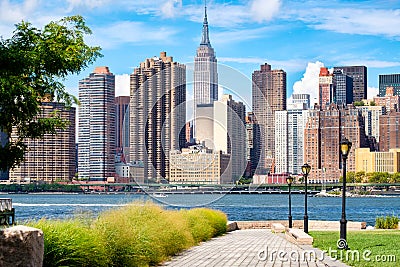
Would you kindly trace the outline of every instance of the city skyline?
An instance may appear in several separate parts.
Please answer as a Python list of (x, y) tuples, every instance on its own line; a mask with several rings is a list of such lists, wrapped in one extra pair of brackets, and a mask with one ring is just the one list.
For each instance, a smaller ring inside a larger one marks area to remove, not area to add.
[[(400, 4), (396, 1), (331, 1), (327, 2), (263, 0), (239, 1), (217, 1), (207, 2), (208, 19), (210, 27), (210, 34), (219, 62), (236, 69), (248, 77), (250, 87), (238, 89), (245, 99), (250, 99), (251, 72), (266, 62), (278, 68), (284, 69), (288, 74), (288, 96), (292, 95), (293, 87), (296, 93), (302, 93), (299, 87), (313, 88), (312, 75), (305, 75), (302, 85), (294, 83), (302, 79), (307, 67), (311, 74), (323, 64), (329, 68), (346, 65), (365, 65), (368, 69), (368, 90), (377, 93), (379, 74), (399, 73), (400, 63), (400, 50), (398, 43), (400, 36)], [(4, 1), (0, 2), (0, 27), (3, 38), (10, 37), (14, 24), (24, 19), (39, 27), (51, 20), (57, 20), (66, 15), (82, 14), (93, 31), (88, 43), (102, 46), (104, 56), (79, 75), (68, 78), (65, 83), (70, 93), (77, 95), (78, 81), (87, 76), (95, 66), (109, 66), (116, 75), (117, 95), (121, 89), (121, 80), (123, 85), (133, 70), (147, 55), (157, 55), (161, 50), (173, 54), (178, 62), (193, 62), (194, 58), (193, 54), (201, 38), (201, 23), (203, 19), (204, 2), (191, 0), (183, 2), (178, 0), (160, 1), (142, 1), (128, 2), (123, 0), (115, 1), (58, 1), (46, 2), (28, 0), (20, 2)], [(129, 86), (123, 89), (129, 91)], [(374, 95), (368, 94), (369, 99)]]

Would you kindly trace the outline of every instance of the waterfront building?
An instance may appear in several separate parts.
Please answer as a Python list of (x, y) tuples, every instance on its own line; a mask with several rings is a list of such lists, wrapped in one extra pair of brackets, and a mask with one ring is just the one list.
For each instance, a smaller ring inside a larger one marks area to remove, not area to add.
[(333, 74), (329, 72), (328, 68), (322, 67), (320, 68), (319, 79), (319, 104), (320, 106), (323, 110), (332, 103), (336, 103), (336, 85)]
[(390, 86), (389, 86), (387, 87), (386, 88), (386, 92), (384, 96), (376, 97), (373, 98), (373, 102), (374, 101), (376, 105), (381, 106), (385, 106), (387, 111), (393, 110), (396, 111), (400, 111), (400, 95), (395, 95), (394, 87)]
[(257, 166), (259, 162), (261, 150), (260, 135), (260, 127), (255, 116), (253, 112), (248, 112), (245, 119), (246, 123), (246, 155), (247, 163), (245, 177), (252, 177), (255, 173)]
[(381, 74), (383, 75), (379, 75), (379, 96), (381, 97), (385, 96), (387, 91), (387, 87), (393, 87), (393, 95), (395, 95), (400, 96), (400, 74)]
[(245, 107), (243, 103), (234, 101), (231, 95), (223, 95), (221, 101), (215, 101), (211, 104), (201, 104), (197, 105), (197, 135), (196, 142), (201, 144), (216, 151), (221, 151), (225, 154), (230, 154), (232, 163), (231, 165), (232, 181), (235, 181), (244, 174), (246, 166), (246, 139), (245, 116)]
[(173, 150), (177, 150), (185, 146), (186, 102), (186, 65), (173, 61), (172, 57), (166, 55), (166, 52), (161, 52), (159, 57), (148, 58), (144, 62), (140, 63), (140, 67), (134, 69), (134, 72), (130, 76), (130, 160), (143, 162), (145, 180), (152, 179), (159, 182), (168, 177), (169, 163), (169, 151)]
[(305, 124), (306, 124), (309, 111), (306, 108), (306, 103), (299, 103), (295, 105), (289, 105), (288, 110), (284, 111), (275, 111), (275, 118), (275, 173), (282, 173), (301, 174), (301, 167), (304, 163), (303, 157), (304, 131)]
[(79, 178), (87, 180), (100, 181), (104, 181), (113, 176), (115, 172), (115, 168), (114, 164), (115, 158), (115, 149), (116, 145), (115, 140), (115, 128), (116, 124), (115, 119), (115, 77), (110, 71), (108, 67), (96, 67), (93, 73), (86, 78), (79, 81), (79, 98), (80, 104), (79, 108), (78, 157), (78, 168)]
[[(54, 115), (55, 111), (63, 119), (69, 123), (66, 129), (60, 129), (54, 134), (45, 134), (41, 139), (24, 139), (24, 143), (27, 147), (24, 161), (19, 165), (9, 172), (10, 182), (18, 182), (43, 181), (47, 182), (66, 181), (72, 180), (75, 176), (75, 157), (76, 153), (75, 146), (75, 121), (76, 111), (74, 107), (66, 108), (64, 103), (51, 102), (51, 99), (44, 99), (40, 107), (39, 118), (48, 118)], [(13, 139), (18, 137), (16, 132), (13, 132), (11, 136)]]
[(292, 103), (295, 104), (299, 104), (297, 103), (304, 104), (302, 103), (306, 104), (305, 109), (310, 109), (310, 95), (308, 94), (292, 94)]
[(120, 162), (115, 164), (116, 172), (116, 182), (119, 183), (134, 183), (143, 184), (144, 182), (144, 166), (142, 162), (134, 162), (126, 163)]
[(373, 152), (368, 148), (356, 148), (355, 151), (355, 171), (360, 172), (362, 171), (366, 173), (379, 172), (395, 173), (400, 172), (400, 148), (389, 149), (389, 151), (385, 152)]
[(122, 162), (129, 162), (129, 125), (130, 121), (129, 116), (129, 108), (130, 96), (119, 96), (115, 98), (116, 122), (116, 153), (120, 155)]
[(170, 152), (170, 176), (169, 181), (170, 183), (189, 184), (224, 184), (232, 182), (232, 176), (230, 164), (231, 164), (230, 155), (222, 153), (222, 151), (215, 151), (200, 145), (195, 145), (188, 148), (183, 148), (182, 151), (176, 150)]
[(342, 136), (347, 137), (353, 144), (347, 162), (347, 171), (354, 171), (355, 167), (355, 158), (354, 149), (361, 147), (368, 147), (368, 142), (365, 133), (365, 127), (361, 112), (352, 105), (343, 106), (339, 106), (335, 104), (331, 104), (325, 110), (321, 110), (317, 107), (310, 111), (304, 133), (304, 162), (306, 162), (312, 167), (311, 172), (309, 177), (312, 182), (319, 182), (324, 181), (333, 182), (337, 182), (341, 174), (342, 163), (340, 155), (339, 146)]
[(339, 105), (353, 104), (353, 79), (349, 76), (345, 74), (344, 74), (342, 69), (335, 69), (333, 73), (334, 78), (336, 86), (335, 95), (336, 101), (334, 102), (338, 104)]
[(275, 111), (286, 110), (286, 97), (287, 91), (286, 72), (282, 70), (272, 70), (269, 64), (265, 63), (264, 65), (261, 65), (260, 70), (257, 70), (252, 73), (252, 106), (254, 114), (255, 115), (260, 126), (261, 134), (261, 151), (260, 160), (256, 172), (265, 173), (274, 172), (275, 144)]
[(194, 100), (194, 138), (197, 139), (197, 106), (203, 104), (211, 104), (218, 99), (218, 83), (217, 60), (215, 52), (210, 42), (209, 33), (209, 29), (207, 17), (207, 7), (205, 6), (204, 20), (203, 23), (202, 36), (201, 40), (200, 45), (197, 49), (196, 55), (194, 61), (194, 82), (193, 86)]
[(392, 110), (384, 115), (380, 116), (379, 125), (379, 131), (380, 135), (379, 142), (379, 151), (386, 152), (394, 148), (400, 148), (400, 112)]
[(360, 101), (367, 98), (367, 67), (365, 66), (343, 66), (339, 67), (334, 67), (334, 72), (338, 70), (340, 70), (343, 74), (348, 76), (352, 78), (353, 84), (352, 86), (353, 90), (353, 101)]

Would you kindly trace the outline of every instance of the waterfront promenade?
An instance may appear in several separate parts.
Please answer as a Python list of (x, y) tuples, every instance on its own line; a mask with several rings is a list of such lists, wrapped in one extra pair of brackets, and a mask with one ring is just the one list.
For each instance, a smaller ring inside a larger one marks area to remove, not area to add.
[(166, 262), (162, 266), (180, 267), (195, 266), (219, 267), (232, 266), (280, 266), (284, 267), (289, 266), (294, 266), (343, 267), (347, 266), (339, 261), (329, 258), (327, 254), (308, 245), (296, 245), (286, 240), (284, 234), (273, 233), (268, 229), (248, 229), (246, 230), (238, 230), (230, 232), (223, 236), (201, 244), (188, 250)]

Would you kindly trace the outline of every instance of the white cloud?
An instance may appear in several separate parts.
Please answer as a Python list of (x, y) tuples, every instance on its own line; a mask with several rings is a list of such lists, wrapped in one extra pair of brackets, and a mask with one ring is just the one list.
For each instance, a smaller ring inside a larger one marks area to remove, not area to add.
[(167, 0), (161, 7), (161, 11), (164, 16), (168, 18), (174, 17), (177, 13), (177, 12), (182, 6), (182, 1), (180, 0)]
[(243, 29), (235, 30), (229, 29), (228, 31), (216, 32), (215, 32), (211, 34), (212, 42), (216, 44), (228, 44), (234, 42), (238, 42), (246, 40), (257, 39), (263, 37), (265, 37), (266, 33), (269, 31), (269, 27), (263, 27), (259, 28)]
[(115, 96), (129, 96), (130, 94), (130, 75), (128, 74), (123, 74), (121, 75), (115, 75)]
[(111, 1), (109, 0), (67, 0), (68, 6), (68, 12), (70, 12), (78, 8), (86, 8), (91, 9), (95, 8), (102, 7), (107, 4), (111, 3)]
[(316, 29), (332, 31), (340, 33), (352, 34), (371, 35), (394, 37), (400, 37), (400, 9), (396, 9), (360, 8), (352, 8), (318, 8), (302, 9), (299, 11), (293, 11), (293, 15), (306, 22)]
[(90, 38), (90, 43), (94, 44), (99, 45), (103, 48), (114, 48), (118, 45), (124, 43), (139, 44), (143, 44), (157, 42), (161, 42), (165, 43), (167, 40), (171, 40), (172, 36), (178, 32), (176, 30), (170, 27), (160, 26), (162, 27), (152, 26), (148, 25), (141, 22), (127, 21), (121, 21), (111, 25), (100, 27), (93, 28), (93, 34)]
[(278, 13), (281, 6), (281, 0), (253, 0), (250, 5), (250, 9), (251, 15), (255, 20), (259, 22), (268, 21), (272, 19), (274, 15)]
[(370, 99), (371, 99), (379, 94), (379, 88), (373, 87), (368, 87), (367, 90), (367, 98)]
[(325, 66), (322, 62), (316, 61), (318, 62), (309, 62), (307, 66), (306, 70), (302, 77), (300, 81), (295, 82), (293, 86), (293, 93), (296, 94), (310, 94), (310, 97), (311, 105), (318, 102), (319, 75), (320, 69), (320, 68)]

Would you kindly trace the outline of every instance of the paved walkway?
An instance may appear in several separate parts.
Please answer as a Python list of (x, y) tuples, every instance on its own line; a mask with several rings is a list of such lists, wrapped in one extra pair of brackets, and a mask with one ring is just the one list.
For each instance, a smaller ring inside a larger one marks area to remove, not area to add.
[[(239, 230), (228, 233), (221, 237), (215, 238), (198, 246), (192, 248), (175, 257), (170, 261), (164, 263), (162, 266), (183, 267), (205, 266), (209, 267), (214, 266), (218, 266), (222, 267), (229, 266), (280, 266), (284, 267), (289, 266), (316, 266), (343, 267), (348, 266), (340, 262), (332, 260), (320, 250), (316, 249), (311, 246), (298, 246), (286, 240), (284, 234), (273, 234), (270, 230), (260, 229), (250, 229), (248, 230)], [(313, 252), (316, 257), (309, 258)]]

